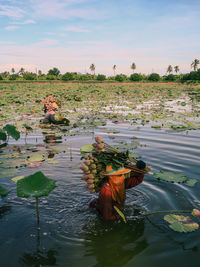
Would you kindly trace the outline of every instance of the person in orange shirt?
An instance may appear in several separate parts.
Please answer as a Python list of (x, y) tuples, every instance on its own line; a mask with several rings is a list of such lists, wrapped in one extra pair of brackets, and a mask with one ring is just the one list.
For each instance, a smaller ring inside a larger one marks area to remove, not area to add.
[(48, 95), (43, 102), (44, 103), (44, 107), (45, 117), (43, 121), (43, 123), (47, 123), (52, 124), (50, 123), (56, 124), (60, 124), (60, 122), (55, 119), (55, 113), (58, 108), (58, 104), (56, 102), (56, 98), (55, 98), (50, 95)]

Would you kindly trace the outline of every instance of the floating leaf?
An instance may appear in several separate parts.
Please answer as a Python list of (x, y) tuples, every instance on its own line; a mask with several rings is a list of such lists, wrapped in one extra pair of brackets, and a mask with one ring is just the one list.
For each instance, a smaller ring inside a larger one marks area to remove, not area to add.
[(24, 178), (24, 176), (17, 176), (11, 179), (11, 180), (16, 183), (20, 180)]
[(29, 162), (39, 162), (44, 161), (44, 155), (42, 154), (36, 154), (31, 156), (26, 160)]
[(119, 208), (117, 208), (114, 204), (114, 208), (116, 211), (118, 213), (125, 223), (127, 223), (127, 221), (124, 214), (121, 212)]
[(199, 228), (199, 224), (193, 222), (191, 218), (187, 216), (178, 215), (174, 214), (171, 214), (164, 216), (164, 220), (170, 223), (169, 227), (173, 230), (179, 232), (191, 232), (197, 230)]
[(198, 181), (195, 179), (189, 179), (184, 183), (187, 185), (193, 187)]
[(4, 188), (5, 187), (0, 186), (0, 196), (3, 197), (7, 196), (7, 194), (11, 191)]
[(20, 137), (20, 132), (15, 129), (17, 128), (13, 125), (8, 124), (3, 128), (7, 133), (7, 134), (16, 140), (18, 140)]
[(1, 130), (0, 131), (0, 140), (5, 141), (6, 141), (7, 137), (6, 133)]
[(161, 171), (158, 173), (153, 173), (153, 175), (156, 179), (161, 180), (162, 180), (175, 183), (181, 183), (186, 182), (189, 178), (186, 176), (182, 174), (178, 174), (171, 172)]
[(41, 172), (37, 172), (32, 175), (28, 176), (23, 179), (22, 179), (17, 182), (17, 195), (20, 197), (27, 197), (25, 198), (32, 197), (37, 197), (48, 196), (51, 191), (56, 187), (55, 183), (56, 181), (47, 177)]
[(54, 158), (49, 158), (46, 160), (48, 163), (49, 164), (58, 164), (60, 162), (57, 160), (52, 159)]
[(10, 178), (15, 176), (18, 171), (16, 168), (9, 168), (11, 169), (7, 168), (5, 169), (1, 168), (0, 171), (0, 178)]
[(88, 153), (94, 152), (94, 146), (93, 148), (92, 144), (87, 144), (89, 145), (82, 146), (80, 149), (81, 152)]

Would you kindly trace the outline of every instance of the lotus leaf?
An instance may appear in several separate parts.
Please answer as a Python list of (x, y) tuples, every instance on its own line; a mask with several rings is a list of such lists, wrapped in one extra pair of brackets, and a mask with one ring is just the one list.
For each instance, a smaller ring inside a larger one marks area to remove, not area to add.
[(94, 152), (94, 146), (93, 148), (92, 144), (87, 145), (83, 146), (80, 148), (80, 150), (81, 152), (85, 153), (89, 153)]
[(5, 187), (0, 186), (0, 196), (2, 197), (6, 197), (7, 195), (7, 194), (11, 191), (4, 188)]
[(162, 180), (174, 183), (181, 183), (186, 182), (189, 178), (186, 176), (182, 174), (178, 174), (171, 172), (161, 171), (158, 173), (153, 173), (153, 175), (156, 179), (161, 180)]
[(26, 160), (29, 162), (39, 162), (44, 161), (44, 155), (42, 154), (37, 154), (39, 153), (36, 154), (31, 156)]
[(120, 133), (120, 131), (115, 129), (105, 129), (104, 132), (106, 133), (110, 133), (115, 134)]
[(51, 191), (56, 187), (55, 182), (56, 184), (56, 181), (47, 177), (41, 172), (37, 172), (33, 174), (26, 177), (22, 179), (17, 182), (17, 195), (20, 197), (26, 197), (24, 198), (32, 197), (36, 197), (36, 198), (44, 196), (48, 196)]
[(1, 129), (0, 132), (0, 140), (5, 141), (7, 140), (7, 135), (5, 133), (5, 131), (4, 133)]
[(197, 230), (199, 228), (199, 224), (193, 222), (191, 218), (187, 216), (178, 215), (174, 214), (168, 214), (170, 215), (165, 215), (164, 218), (165, 221), (169, 222), (170, 225), (168, 226), (173, 230), (179, 232), (191, 232)]
[(18, 171), (16, 168), (11, 168), (9, 169), (5, 168), (7, 169), (1, 168), (0, 171), (0, 178), (10, 178), (15, 176)]
[(124, 144), (114, 145), (113, 147), (117, 149), (127, 150), (136, 149), (139, 143), (139, 141), (138, 140), (134, 140), (129, 144)]
[(8, 133), (7, 134), (16, 140), (18, 140), (20, 137), (20, 132), (15, 129), (17, 128), (13, 125), (8, 124), (2, 129), (4, 130)]
[(51, 152), (56, 153), (68, 152), (67, 151), (68, 149), (66, 145), (59, 145), (55, 146), (51, 146), (51, 148), (50, 146)]
[(20, 180), (24, 178), (24, 176), (17, 176), (11, 179), (11, 180), (16, 183)]
[(49, 164), (58, 164), (60, 162), (57, 160), (52, 159), (54, 158), (49, 158), (46, 160), (48, 163)]
[(193, 186), (198, 182), (196, 179), (189, 179), (184, 183), (187, 185), (192, 187)]

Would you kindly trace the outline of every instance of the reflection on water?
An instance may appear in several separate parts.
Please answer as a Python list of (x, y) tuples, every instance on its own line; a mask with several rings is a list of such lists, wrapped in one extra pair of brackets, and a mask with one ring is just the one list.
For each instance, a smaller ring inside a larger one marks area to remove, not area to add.
[[(1, 184), (7, 188), (11, 187), (12, 190), (4, 202), (0, 204), (0, 266), (5, 267), (38, 266), (49, 266), (54, 265), (62, 267), (69, 266), (134, 266), (141, 267), (145, 266), (164, 267), (180, 265), (184, 267), (198, 267), (200, 246), (200, 230), (193, 233), (183, 234), (173, 232), (168, 226), (161, 215), (151, 216), (150, 220), (141, 218), (141, 214), (152, 211), (165, 210), (190, 210), (194, 208), (200, 209), (199, 182), (193, 188), (183, 184), (173, 184), (157, 180), (150, 174), (146, 175), (143, 183), (135, 188), (127, 190), (127, 196), (125, 207), (123, 211), (128, 221), (126, 225), (121, 221), (107, 224), (101, 220), (97, 214), (88, 209), (87, 205), (92, 196), (84, 186), (84, 182), (81, 179), (82, 173), (78, 166), (80, 162), (80, 147), (94, 142), (93, 135), (69, 136), (62, 139), (53, 134), (37, 134), (37, 142), (35, 133), (30, 133), (27, 140), (28, 144), (45, 143), (56, 145), (57, 141), (62, 141), (63, 146), (68, 148), (65, 153), (60, 153), (49, 152), (48, 157), (58, 160), (58, 164), (49, 164), (45, 161), (39, 168), (19, 168), (19, 175), (30, 174), (40, 170), (47, 176), (56, 180), (57, 188), (48, 196), (39, 200), (40, 218), (40, 232), (38, 232), (35, 217), (35, 200), (18, 198), (16, 194), (15, 185), (10, 181), (6, 183), (3, 179)], [(94, 129), (95, 136), (99, 135), (103, 137), (106, 142), (112, 145), (116, 144), (116, 140), (123, 140), (129, 144), (133, 137), (146, 146), (139, 146), (134, 152), (141, 155), (143, 160), (152, 167), (155, 172), (162, 170), (185, 174), (190, 178), (200, 179), (199, 165), (200, 151), (200, 131), (190, 131), (188, 135), (184, 133), (168, 133), (163, 130), (157, 131), (147, 126), (142, 127), (139, 131), (133, 131), (134, 126), (122, 124), (117, 126), (120, 131), (117, 135), (104, 133), (104, 127)], [(107, 124), (107, 128), (117, 129), (115, 124)]]
[(115, 223), (98, 223), (94, 224), (92, 229), (85, 229), (85, 238), (87, 242), (85, 242), (86, 252), (85, 256), (95, 256), (96, 262), (95, 267), (106, 266), (123, 266), (136, 256), (148, 247), (147, 241), (144, 235), (144, 219), (140, 219), (136, 222), (128, 222), (127, 224)]

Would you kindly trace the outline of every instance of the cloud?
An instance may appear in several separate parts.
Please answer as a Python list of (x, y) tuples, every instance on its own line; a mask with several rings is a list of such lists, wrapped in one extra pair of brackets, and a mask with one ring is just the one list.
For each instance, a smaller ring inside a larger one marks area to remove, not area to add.
[(18, 29), (20, 27), (13, 25), (11, 26), (9, 26), (5, 27), (5, 30), (9, 30), (7, 31)]
[(23, 17), (25, 13), (25, 11), (20, 8), (16, 6), (12, 6), (4, 5), (0, 4), (0, 16), (7, 16), (13, 18), (18, 19)]
[(76, 27), (71, 26), (73, 27), (68, 27), (64, 28), (65, 31), (78, 32), (78, 33), (83, 32), (81, 33), (91, 32), (89, 30), (83, 29)]
[(10, 23), (13, 24), (22, 25), (27, 24), (34, 24), (37, 22), (33, 20), (26, 20), (21, 22), (17, 21)]
[(55, 39), (51, 39), (45, 38), (43, 39), (39, 42), (38, 43), (34, 43), (33, 46), (38, 46), (43, 47), (48, 46), (46, 47), (50, 46), (53, 46), (58, 44), (59, 42), (59, 41)]
[(0, 45), (11, 45), (16, 43), (9, 41), (0, 41)]

